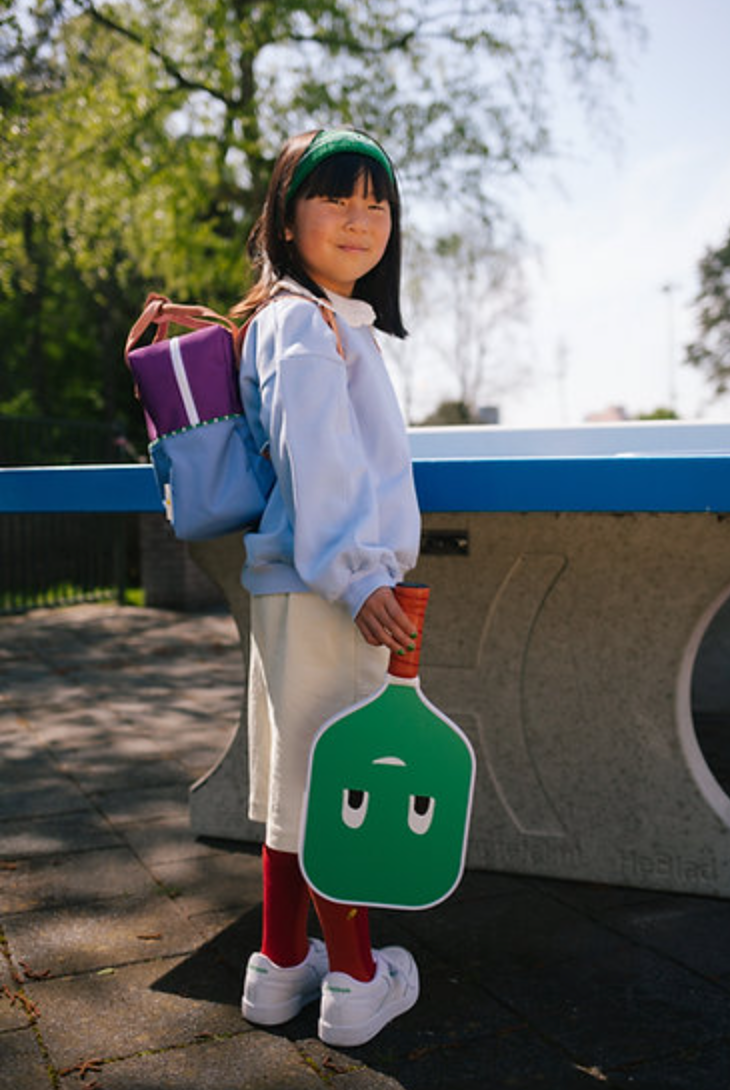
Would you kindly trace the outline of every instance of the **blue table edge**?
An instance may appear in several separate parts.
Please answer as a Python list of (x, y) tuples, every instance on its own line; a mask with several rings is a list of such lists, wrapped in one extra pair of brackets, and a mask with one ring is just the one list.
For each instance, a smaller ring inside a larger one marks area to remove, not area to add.
[[(730, 511), (730, 453), (644, 454), (631, 455), (525, 456), (457, 458), (414, 458), (413, 470), (422, 512), (488, 512), (589, 511), (705, 512), (724, 513)], [(152, 468), (149, 464), (116, 465), (0, 467), (0, 513), (61, 512), (160, 512), (162, 507)]]

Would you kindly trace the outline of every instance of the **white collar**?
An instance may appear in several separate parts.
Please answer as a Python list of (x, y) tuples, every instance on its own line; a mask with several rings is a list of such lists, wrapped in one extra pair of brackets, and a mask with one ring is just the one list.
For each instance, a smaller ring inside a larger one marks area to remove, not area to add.
[(275, 285), (273, 292), (283, 291), (300, 295), (317, 303), (329, 304), (334, 312), (352, 327), (372, 326), (375, 321), (376, 315), (374, 310), (370, 304), (363, 300), (342, 296), (332, 292), (326, 291), (326, 301), (316, 296), (293, 278), (285, 277)]
[(341, 317), (352, 327), (372, 326), (375, 321), (376, 315), (372, 306), (366, 301), (350, 297), (346, 297), (327, 291), (326, 292), (327, 297), (332, 304), (336, 314)]

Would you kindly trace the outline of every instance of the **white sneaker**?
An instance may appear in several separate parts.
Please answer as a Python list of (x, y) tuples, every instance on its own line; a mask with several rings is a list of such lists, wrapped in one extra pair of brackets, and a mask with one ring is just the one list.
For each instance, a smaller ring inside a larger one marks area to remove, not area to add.
[(304, 1006), (320, 997), (322, 981), (329, 969), (326, 947), (319, 939), (311, 939), (307, 956), (301, 964), (291, 967), (279, 967), (260, 951), (252, 954), (247, 964), (242, 997), (242, 1013), (247, 1020), (256, 1024), (273, 1026), (286, 1022), (297, 1015)]
[(322, 985), (322, 999), (318, 1030), (320, 1039), (325, 1043), (336, 1046), (353, 1046), (363, 1044), (370, 1040), (389, 1022), (415, 1005), (419, 994), (419, 975), (415, 961), (408, 951), (399, 947), (388, 947), (373, 953), (377, 971), (370, 982), (361, 982), (344, 973), (331, 971), (325, 978)]

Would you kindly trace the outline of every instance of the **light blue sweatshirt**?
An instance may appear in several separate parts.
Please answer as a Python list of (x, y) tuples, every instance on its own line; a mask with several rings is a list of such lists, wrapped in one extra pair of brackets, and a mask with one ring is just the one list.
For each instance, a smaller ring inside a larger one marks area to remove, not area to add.
[(241, 389), (245, 410), (260, 449), (268, 445), (277, 480), (257, 530), (245, 536), (247, 558), (243, 574), (243, 585), (254, 595), (290, 592), (315, 592), (329, 601), (344, 602), (353, 619), (374, 589), (397, 584), (416, 563), (420, 536), (420, 516), (414, 487), (410, 455), (403, 419), (372, 328), (375, 313), (367, 302), (329, 295), (345, 357), (339, 355), (335, 334), (325, 320), (314, 297), (294, 281), (282, 281), (281, 296), (259, 311), (247, 330), (241, 364)]

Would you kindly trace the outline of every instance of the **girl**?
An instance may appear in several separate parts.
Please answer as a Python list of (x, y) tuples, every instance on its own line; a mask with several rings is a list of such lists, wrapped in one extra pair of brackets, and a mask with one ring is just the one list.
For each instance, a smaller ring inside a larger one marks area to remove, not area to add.
[[(414, 627), (391, 591), (417, 560), (420, 524), (404, 424), (371, 327), (405, 337), (400, 310), (400, 206), (394, 168), (381, 146), (364, 134), (348, 130), (324, 130), (297, 136), (286, 144), (274, 168), (263, 211), (249, 239), (249, 253), (259, 272), (258, 282), (232, 314), (250, 320), (241, 363), (241, 392), (255, 438), (275, 469), (277, 480), (258, 528), (247, 535), (243, 581), (252, 596), (249, 702), (250, 817), (267, 825), (263, 850), (263, 931), (261, 949), (248, 960), (242, 999), (243, 1016), (255, 1023), (274, 1026), (295, 1016), (305, 1004), (321, 997), (319, 1035), (329, 1045), (363, 1044), (416, 1002), (420, 985), (413, 956), (398, 946), (372, 952), (367, 909), (332, 903), (307, 888), (296, 855), (309, 752), (314, 735), (327, 718), (381, 686), (391, 651), (403, 653), (413, 647)], [(325, 943), (306, 937), (310, 897), (319, 918)]]

